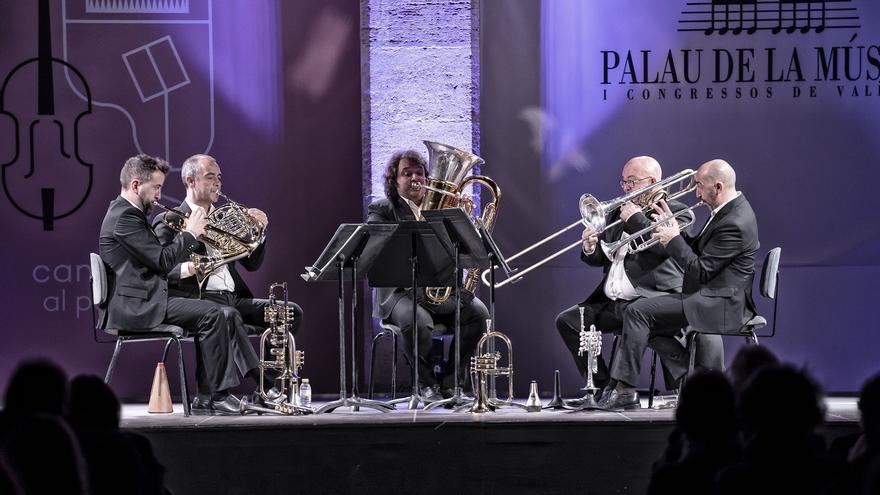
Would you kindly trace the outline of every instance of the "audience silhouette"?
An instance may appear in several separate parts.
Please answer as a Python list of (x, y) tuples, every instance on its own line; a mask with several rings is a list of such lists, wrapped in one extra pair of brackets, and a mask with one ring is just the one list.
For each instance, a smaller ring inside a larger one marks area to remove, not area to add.
[(649, 485), (648, 494), (676, 493), (680, 495), (712, 493), (716, 476), (722, 468), (739, 459), (741, 454), (736, 417), (735, 394), (732, 386), (722, 372), (715, 370), (702, 370), (687, 379), (680, 392), (676, 417), (681, 443), (681, 459), (657, 463)]

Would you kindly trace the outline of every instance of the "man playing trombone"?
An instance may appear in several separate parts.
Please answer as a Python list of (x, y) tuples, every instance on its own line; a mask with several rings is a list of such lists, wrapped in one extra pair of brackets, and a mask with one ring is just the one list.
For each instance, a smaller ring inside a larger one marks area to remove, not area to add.
[[(603, 279), (586, 300), (560, 313), (556, 319), (556, 325), (561, 337), (571, 353), (582, 377), (586, 377), (586, 356), (579, 356), (580, 307), (584, 307), (584, 325), (588, 330), (592, 323), (602, 332), (620, 333), (622, 327), (624, 311), (634, 301), (643, 298), (679, 292), (682, 284), (682, 270), (669, 258), (663, 247), (657, 246), (634, 253), (629, 253), (629, 244), (624, 242), (617, 250), (610, 248), (611, 243), (651, 225), (643, 209), (650, 208), (651, 199), (659, 188), (651, 186), (661, 180), (662, 170), (657, 160), (648, 156), (639, 156), (629, 160), (623, 168), (620, 184), (626, 196), (643, 191), (635, 200), (643, 205), (641, 207), (630, 201), (624, 202), (620, 207), (609, 213), (606, 222), (611, 226), (598, 234), (593, 227), (586, 227), (582, 234), (581, 260), (589, 265), (603, 268)], [(594, 378), (596, 384), (601, 390), (609, 381), (608, 370), (600, 355), (598, 362), (598, 371)], [(687, 206), (672, 199), (668, 206), (674, 211), (684, 210)], [(634, 244), (645, 239), (634, 239)], [(692, 221), (692, 215), (685, 215)]]
[[(168, 273), (169, 296), (199, 299), (219, 304), (232, 322), (234, 330), (231, 346), (232, 357), (241, 374), (250, 377), (260, 387), (259, 358), (248, 340), (248, 333), (244, 324), (266, 327), (263, 310), (270, 302), (266, 299), (256, 299), (236, 269), (238, 263), (249, 271), (256, 271), (262, 263), (265, 251), (265, 243), (261, 243), (249, 256), (218, 267), (208, 275), (206, 280), (198, 280), (193, 262), (185, 260)], [(177, 207), (178, 212), (188, 215), (198, 211), (200, 215), (209, 216), (219, 198), (222, 181), (221, 168), (212, 156), (196, 154), (184, 161), (181, 170), (181, 179), (186, 189), (186, 199)], [(158, 215), (153, 222), (156, 233), (163, 245), (172, 242), (179, 232), (169, 227), (162, 215)], [(265, 229), (268, 224), (267, 214), (258, 209), (249, 207), (245, 213)], [(294, 316), (291, 331), (295, 336), (302, 321), (302, 308), (290, 302)], [(210, 408), (210, 403), (197, 397), (193, 404), (193, 410), (197, 411)], [(213, 248), (201, 242), (196, 253), (203, 255), (215, 254)], [(279, 400), (281, 395), (269, 382), (265, 386), (271, 399)], [(261, 402), (259, 394), (255, 393), (252, 401)]]
[[(659, 339), (669, 339), (687, 326), (723, 333), (735, 333), (756, 314), (751, 292), (754, 273), (754, 261), (759, 245), (757, 223), (754, 212), (743, 194), (736, 190), (736, 176), (733, 168), (724, 160), (717, 159), (705, 163), (697, 170), (695, 178), (695, 193), (700, 202), (690, 210), (704, 204), (713, 209), (710, 218), (695, 238), (681, 233), (677, 222), (669, 221), (674, 215), (673, 209), (662, 201), (656, 207), (657, 225), (652, 237), (684, 271), (682, 292), (637, 300), (624, 310), (623, 332), (611, 370), (612, 383), (608, 386), (599, 405), (608, 408), (626, 408), (638, 403), (638, 395), (634, 387), (640, 372), (641, 359), (647, 347)], [(685, 351), (666, 355), (666, 366), (678, 378), (688, 371), (689, 354)], [(654, 347), (663, 356), (664, 349)]]

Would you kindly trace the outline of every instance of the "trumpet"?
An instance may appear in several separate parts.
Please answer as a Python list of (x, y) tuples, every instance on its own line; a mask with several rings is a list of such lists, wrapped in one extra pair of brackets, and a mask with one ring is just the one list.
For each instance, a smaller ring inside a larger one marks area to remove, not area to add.
[(605, 247), (611, 252), (615, 252), (624, 246), (628, 246), (628, 252), (631, 254), (643, 251), (656, 245), (659, 241), (652, 237), (642, 242), (633, 244), (632, 242), (654, 230), (660, 225), (673, 220), (678, 221), (679, 217), (689, 215), (687, 219), (679, 224), (679, 229), (685, 229), (694, 223), (696, 217), (691, 213), (698, 208), (707, 204), (702, 201), (700, 201), (694, 205), (657, 219), (653, 223), (634, 233), (630, 234), (625, 234), (617, 241), (609, 243), (605, 243)]
[[(217, 193), (228, 202), (224, 205), (211, 211), (207, 218), (205, 233), (200, 236), (198, 240), (215, 249), (217, 253), (210, 255), (191, 254), (191, 258), (200, 287), (209, 274), (221, 266), (251, 255), (263, 242), (266, 236), (265, 226), (246, 213), (248, 208), (234, 201), (220, 191)], [(154, 202), (154, 205), (164, 210), (162, 221), (168, 227), (179, 232), (183, 231), (189, 215), (183, 211)], [(169, 213), (179, 216), (181, 221), (172, 221), (167, 218)]]
[[(580, 219), (505, 259), (510, 262), (530, 252), (572, 229), (580, 225), (593, 228), (597, 235), (623, 222), (620, 218), (612, 222), (607, 223), (607, 217), (625, 203), (641, 198), (640, 204), (644, 213), (648, 212), (662, 199), (669, 201), (683, 196), (693, 191), (696, 186), (694, 181), (695, 171), (691, 169), (686, 169), (674, 175), (655, 183), (636, 190), (608, 201), (600, 202), (591, 194), (585, 194), (580, 197), (579, 204)], [(517, 282), (530, 272), (549, 262), (574, 248), (582, 245), (582, 240), (577, 240), (528, 267), (521, 270), (517, 270), (506, 279), (495, 284), (495, 289)], [(487, 287), (491, 286), (487, 271), (482, 274), (482, 281)], [(678, 191), (672, 192), (667, 191), (675, 184), (684, 184)]]
[[(493, 412), (498, 405), (507, 406), (513, 405), (513, 381), (512, 344), (510, 338), (500, 332), (491, 330), (491, 320), (486, 320), (486, 331), (479, 341), (476, 348), (476, 355), (471, 358), (471, 370), (476, 398), (470, 411), (474, 413)], [(508, 397), (504, 400), (493, 404), (493, 399), (489, 397), (488, 385), (490, 377), (506, 376), (508, 380)], [(507, 348), (507, 366), (498, 366), (501, 358), (501, 353), (497, 351), (492, 352), (489, 345), (492, 339), (498, 339), (504, 342)]]

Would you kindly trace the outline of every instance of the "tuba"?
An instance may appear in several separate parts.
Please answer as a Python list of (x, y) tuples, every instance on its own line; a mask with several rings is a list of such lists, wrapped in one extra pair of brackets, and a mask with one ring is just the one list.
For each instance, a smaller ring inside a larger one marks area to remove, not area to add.
[[(258, 406), (241, 400), (241, 414), (251, 412), (290, 415), (310, 414), (315, 411), (311, 408), (303, 406), (299, 403), (299, 379), (298, 372), (304, 364), (304, 352), (296, 349), (295, 339), (290, 331), (294, 318), (293, 309), (288, 303), (287, 283), (272, 283), (269, 289), (269, 303), (264, 309), (264, 319), (270, 325), (262, 334), (260, 340), (260, 383), (259, 394), (265, 400), (269, 399), (265, 385), (266, 372), (271, 370), (278, 374), (274, 381), (279, 389), (288, 399), (267, 407)], [(279, 288), (283, 291), (283, 303), (278, 300), (275, 291)]]
[[(476, 353), (471, 359), (471, 373), (476, 397), (470, 411), (474, 413), (493, 412), (498, 405), (505, 406), (518, 405), (513, 403), (513, 381), (512, 344), (510, 338), (500, 332), (491, 330), (491, 320), (486, 320), (486, 331), (477, 344)], [(489, 395), (489, 382), (492, 377), (506, 376), (508, 380), (508, 396), (505, 400), (495, 402)], [(491, 350), (494, 339), (498, 339), (506, 343), (507, 353), (507, 366), (498, 366), (502, 356), (500, 352)]]
[[(266, 234), (264, 226), (247, 214), (247, 207), (232, 200), (222, 192), (218, 192), (227, 202), (218, 208), (214, 208), (208, 216), (205, 232), (198, 240), (213, 248), (217, 253), (210, 255), (191, 254), (191, 260), (195, 269), (198, 283), (200, 287), (212, 272), (221, 266), (251, 255), (264, 241)], [(165, 211), (162, 220), (165, 225), (177, 231), (183, 231), (185, 227), (184, 222), (171, 220), (167, 217), (170, 212), (185, 220), (189, 215), (181, 211), (155, 202), (154, 204)]]
[[(423, 141), (428, 149), (428, 173), (427, 184), (423, 186), (427, 191), (422, 203), (422, 210), (429, 210), (449, 208), (461, 208), (470, 216), (476, 208), (474, 201), (469, 197), (462, 195), (465, 188), (472, 183), (478, 183), (486, 186), (493, 193), (493, 199), (483, 207), (482, 212), (479, 216), (486, 229), (491, 231), (500, 205), (501, 191), (495, 181), (488, 177), (478, 175), (466, 177), (468, 173), (474, 166), (484, 163), (483, 159), (471, 153), (436, 142)], [(452, 287), (429, 287), (424, 290), (428, 302), (439, 305), (447, 300), (452, 292)], [(475, 292), (478, 282), (480, 269), (467, 269), (465, 273), (462, 289), (471, 293)]]

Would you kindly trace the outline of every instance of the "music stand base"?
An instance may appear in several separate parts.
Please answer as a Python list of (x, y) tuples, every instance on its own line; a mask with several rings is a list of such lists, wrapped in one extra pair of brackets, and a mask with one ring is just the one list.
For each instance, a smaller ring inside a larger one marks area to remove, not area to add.
[(315, 414), (329, 413), (340, 407), (352, 407), (355, 411), (359, 410), (356, 408), (363, 407), (368, 408), (387, 413), (394, 409), (394, 407), (382, 402), (369, 399), (364, 399), (357, 397), (353, 397), (349, 398), (343, 398), (327, 403), (315, 411)]
[(452, 397), (438, 401), (436, 401), (426, 405), (424, 409), (427, 411), (441, 406), (454, 409), (455, 412), (459, 412), (463, 406), (470, 406), (474, 400), (464, 398), (461, 387), (456, 388)]

